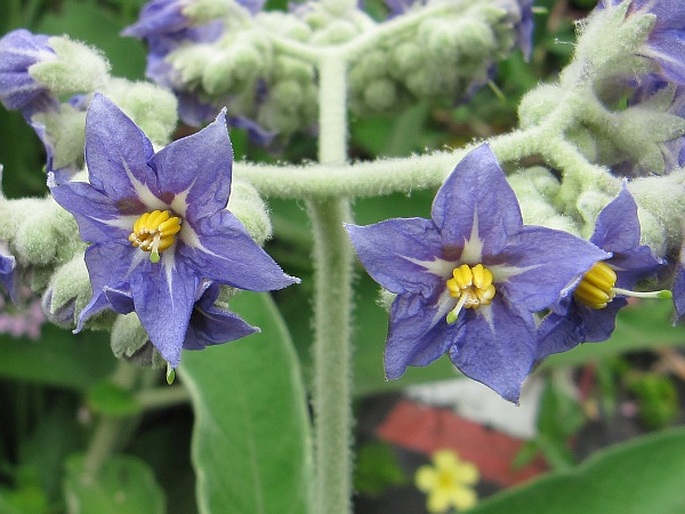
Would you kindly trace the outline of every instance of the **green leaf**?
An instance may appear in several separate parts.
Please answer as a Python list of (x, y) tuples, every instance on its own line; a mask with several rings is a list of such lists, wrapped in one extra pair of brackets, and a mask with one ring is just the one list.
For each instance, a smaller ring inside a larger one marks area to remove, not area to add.
[(685, 512), (685, 496), (682, 491), (685, 480), (685, 429), (681, 429), (653, 434), (599, 452), (579, 466), (567, 471), (553, 473), (525, 486), (500, 493), (481, 503), (471, 510), (468, 514), (547, 514), (561, 511), (565, 514), (603, 514), (607, 513), (638, 514), (652, 513), (667, 514), (680, 514)]
[(108, 333), (88, 331), (75, 335), (65, 330), (47, 324), (42, 327), (42, 336), (38, 342), (25, 338), (16, 339), (6, 335), (0, 335), (0, 377), (24, 380), (80, 390), (84, 389), (112, 371), (116, 362), (109, 347)]
[(109, 458), (96, 476), (84, 470), (84, 457), (79, 454), (69, 458), (66, 463), (65, 494), (69, 514), (89, 513), (106, 514), (162, 514), (166, 512), (164, 495), (148, 466), (138, 458), (122, 455), (116, 455)]
[(268, 295), (244, 293), (232, 300), (231, 307), (249, 322), (261, 328), (262, 332), (232, 343), (211, 347), (199, 352), (185, 352), (179, 372), (184, 384), (189, 388), (195, 413), (195, 425), (192, 444), (192, 455), (197, 477), (197, 493), (200, 513), (205, 514), (289, 514), (304, 514), (311, 511), (311, 490), (312, 478), (309, 427), (306, 398), (299, 365), (290, 337), (274, 304)]

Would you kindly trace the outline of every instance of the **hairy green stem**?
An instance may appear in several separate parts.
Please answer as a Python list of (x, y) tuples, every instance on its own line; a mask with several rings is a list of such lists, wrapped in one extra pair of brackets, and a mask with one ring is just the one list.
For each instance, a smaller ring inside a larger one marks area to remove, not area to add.
[(190, 395), (188, 390), (182, 386), (164, 386), (140, 391), (135, 396), (136, 401), (143, 410), (161, 409), (180, 404), (184, 404), (190, 402)]
[[(315, 480), (315, 513), (346, 514), (351, 513), (352, 469), (351, 349), (350, 336), (351, 314), (351, 283), (352, 253), (343, 222), (350, 219), (349, 201), (340, 197), (308, 201), (308, 212), (311, 218), (314, 240), (315, 289), (314, 318), (315, 329), (313, 402), (314, 416)], [(320, 82), (320, 114), (319, 159), (321, 163), (336, 166), (345, 165), (347, 155), (346, 82), (346, 64), (342, 58), (333, 53), (322, 58), (319, 64)]]
[[(127, 420), (124, 418), (109, 416), (103, 416), (98, 422), (98, 424), (89, 443), (84, 462), (84, 470), (91, 475), (95, 476), (115, 450), (120, 440), (120, 435)], [(124, 361), (119, 360), (112, 377), (112, 382), (125, 389), (130, 390), (134, 385), (139, 375), (140, 370), (134, 366)]]
[(461, 149), (453, 152), (440, 152), (408, 158), (382, 159), (370, 162), (362, 162), (340, 166), (334, 166), (320, 163), (300, 167), (258, 164), (242, 162), (234, 163), (234, 175), (236, 179), (247, 180), (264, 195), (273, 198), (296, 199), (308, 198), (322, 200), (337, 196), (350, 198), (355, 197), (372, 197), (386, 195), (398, 192), (408, 193), (412, 191), (438, 187), (459, 161), (466, 151)]

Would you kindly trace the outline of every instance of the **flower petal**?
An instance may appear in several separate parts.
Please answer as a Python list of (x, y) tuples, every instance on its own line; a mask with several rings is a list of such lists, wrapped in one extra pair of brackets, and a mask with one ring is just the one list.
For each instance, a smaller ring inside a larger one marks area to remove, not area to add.
[(596, 220), (595, 229), (590, 241), (599, 247), (609, 252), (627, 252), (639, 245), (640, 237), (640, 226), (637, 214), (637, 205), (625, 184), (617, 196), (601, 211)]
[(664, 262), (655, 256), (650, 248), (646, 245), (640, 245), (640, 235), (641, 231), (638, 215), (638, 206), (625, 185), (620, 192), (600, 213), (597, 219), (594, 233), (590, 241), (614, 255), (607, 262), (618, 271), (617, 287), (632, 288), (637, 281), (654, 273)]
[(156, 175), (146, 163), (154, 153), (152, 145), (142, 130), (111, 101), (101, 94), (95, 94), (88, 109), (86, 119), (85, 156), (89, 173), (89, 180), (93, 187), (105, 195), (124, 212), (128, 204), (133, 198), (138, 205), (140, 196), (143, 201), (151, 193), (160, 198), (160, 191)]
[(16, 275), (16, 258), (10, 254), (6, 244), (0, 241), (0, 286), (4, 287), (5, 290), (12, 301), (16, 302), (18, 298)]
[(279, 289), (298, 282), (297, 278), (285, 274), (275, 261), (261, 248), (257, 245), (237, 218), (227, 210), (223, 210), (210, 217), (200, 219), (195, 232), (185, 229), (181, 232), (183, 245), (179, 245), (178, 255), (191, 260), (198, 274), (205, 278), (216, 281), (242, 289), (256, 291), (265, 291)]
[[(535, 326), (532, 316), (501, 301), (493, 301), (490, 305), (487, 314), (480, 312), (465, 324), (459, 334), (456, 342), (450, 347), (450, 359), (465, 375), (486, 385), (511, 402), (518, 403), (522, 382), (532, 369), (535, 353)], [(480, 307), (479, 311), (487, 307)]]
[(685, 314), (685, 265), (682, 260), (685, 259), (685, 254), (683, 249), (681, 249), (681, 256), (679, 261), (676, 266), (676, 268), (673, 285), (672, 287), (673, 301), (676, 312), (676, 320)]
[(173, 193), (184, 196), (188, 211), (182, 214), (192, 221), (209, 216), (226, 207), (231, 187), (232, 159), (232, 148), (228, 135), (224, 111), (222, 111), (213, 122), (201, 131), (173, 142), (157, 153), (150, 159), (149, 164), (155, 172), (159, 180), (159, 186), (164, 193)]
[(144, 269), (132, 276), (130, 282), (135, 310), (152, 343), (164, 358), (173, 367), (178, 366), (191, 315), (195, 301), (195, 297), (200, 281), (193, 271), (187, 267), (183, 260), (176, 258), (170, 266), (163, 260), (155, 265), (146, 260), (139, 266)]
[[(85, 242), (100, 243), (120, 240), (122, 244), (130, 245), (127, 239), (132, 230), (133, 222), (122, 216), (117, 208), (107, 196), (93, 188), (90, 184), (83, 182), (67, 182), (57, 186), (51, 186), (50, 190), (56, 202), (74, 216), (78, 224), (81, 237)], [(49, 179), (48, 184), (52, 185), (52, 180)]]
[(445, 320), (445, 316), (440, 314), (437, 308), (435, 299), (426, 299), (414, 294), (404, 294), (397, 297), (391, 307), (389, 328), (384, 357), (386, 379), (398, 379), (405, 371), (408, 366), (426, 366), (446, 353), (464, 322), (463, 318), (458, 319), (456, 323), (449, 326)]
[(86, 249), (84, 258), (88, 269), (93, 295), (88, 303), (80, 313), (76, 331), (80, 331), (87, 320), (103, 310), (112, 306), (106, 294), (106, 289), (115, 290), (127, 290), (126, 281), (134, 262), (133, 258), (135, 250), (132, 246), (127, 246), (109, 242), (91, 245)]
[(584, 342), (599, 342), (607, 340), (615, 328), (616, 317), (619, 310), (628, 304), (625, 298), (616, 298), (603, 309), (595, 310), (586, 307), (571, 299), (568, 312), (563, 315), (551, 313), (543, 320), (538, 330), (539, 340), (536, 355), (537, 360), (542, 359), (552, 354), (567, 351)]
[(440, 285), (444, 286), (445, 276), (451, 273), (453, 266), (448, 269), (441, 263), (442, 243), (436, 227), (431, 221), (420, 218), (392, 219), (367, 226), (345, 225), (360, 260), (371, 277), (389, 291), (400, 294), (410, 292), (427, 297)]
[[(566, 232), (537, 226), (525, 226), (510, 242), (497, 260), (502, 260), (501, 264), (492, 264), (486, 261), (486, 265), (493, 272), (498, 291), (506, 297), (507, 301), (531, 312), (538, 311), (546, 308), (556, 301), (562, 292), (576, 281), (598, 261), (612, 256), (587, 241)], [(505, 281), (498, 281), (498, 276), (505, 276)]]
[(463, 260), (471, 264), (477, 263), (484, 254), (497, 254), (504, 247), (509, 236), (519, 230), (523, 223), (519, 206), (515, 194), (507, 182), (499, 163), (487, 144), (482, 144), (462, 159), (437, 193), (432, 208), (432, 218), (442, 235), (444, 244), (462, 247), (467, 240), (481, 247), (479, 252), (475, 251)]
[(184, 343), (184, 349), (199, 350), (209, 345), (220, 344), (238, 339), (259, 331), (259, 328), (250, 325), (236, 314), (214, 305), (219, 292), (219, 284), (213, 283), (196, 304), (191, 316), (190, 322)]

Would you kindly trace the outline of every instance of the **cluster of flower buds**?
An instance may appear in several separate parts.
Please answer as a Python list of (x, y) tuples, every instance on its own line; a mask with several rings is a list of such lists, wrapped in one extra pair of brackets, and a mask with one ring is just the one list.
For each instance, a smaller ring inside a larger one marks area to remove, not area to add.
[(467, 96), (490, 79), (496, 62), (507, 56), (518, 46), (529, 53), (532, 28), (531, 2), (510, 0), (433, 0), (417, 2), (389, 2), (389, 18), (378, 22), (359, 9), (357, 1), (326, 1), (292, 4), (289, 12), (261, 11), (261, 2), (242, 0), (154, 0), (145, 6), (137, 23), (125, 30), (124, 34), (144, 39), (149, 47), (147, 74), (152, 80), (175, 91), (179, 98), (181, 118), (187, 123), (198, 124), (213, 118), (222, 106), (228, 106), (231, 124), (248, 128), (255, 139), (267, 142), (274, 133), (287, 135), (299, 130), (308, 130), (315, 125), (318, 109), (318, 78), (316, 66), (329, 50), (344, 53), (349, 64), (348, 90), (351, 110), (358, 116), (389, 111), (419, 99), (452, 104)]
[[(675, 2), (629, 1), (603, 0), (585, 21), (579, 26), (580, 32), (573, 62), (563, 70), (556, 84), (548, 84), (531, 91), (520, 104), (519, 115), (523, 127), (533, 126), (562, 107), (574, 111), (573, 121), (566, 126), (566, 134), (592, 162), (612, 168), (614, 174), (630, 177), (669, 173), (685, 164), (682, 137), (685, 133), (685, 110), (683, 92), (685, 84), (685, 63), (681, 31), (685, 23), (685, 5)], [(582, 98), (580, 102), (570, 101), (572, 96)]]

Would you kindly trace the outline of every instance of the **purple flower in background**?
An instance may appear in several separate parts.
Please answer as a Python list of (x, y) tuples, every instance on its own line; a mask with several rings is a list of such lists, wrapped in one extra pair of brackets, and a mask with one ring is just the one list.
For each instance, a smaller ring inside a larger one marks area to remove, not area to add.
[(142, 8), (138, 22), (124, 29), (123, 35), (145, 40), (149, 48), (147, 59), (146, 76), (158, 84), (171, 89), (176, 88), (174, 70), (166, 60), (167, 56), (185, 42), (199, 43), (216, 41), (223, 34), (223, 24), (218, 20), (210, 23), (198, 26), (184, 13), (184, 9), (191, 4), (193, 0), (153, 0)]
[[(192, 4), (192, 0), (152, 0), (142, 8), (138, 22), (126, 28), (121, 34), (145, 40), (149, 49), (147, 57), (146, 76), (156, 83), (174, 92), (177, 96), (179, 117), (188, 125), (199, 127), (208, 121), (213, 120), (221, 109), (213, 103), (202, 99), (193, 91), (187, 91), (185, 85), (167, 58), (172, 52), (185, 44), (211, 43), (217, 41), (224, 33), (224, 24), (222, 20), (215, 20), (199, 25), (185, 14), (185, 9)], [(246, 129), (252, 141), (265, 146), (272, 141), (275, 134), (265, 129), (255, 122), (244, 117), (229, 116), (228, 121), (231, 126)], [(242, 0), (237, 2), (244, 7), (253, 15), (261, 10), (265, 2), (261, 0)], [(226, 98), (221, 105), (230, 104), (230, 99)]]
[(0, 100), (7, 109), (14, 110), (20, 110), (27, 119), (35, 112), (55, 108), (58, 104), (57, 100), (51, 95), (48, 89), (34, 80), (30, 73), (30, 66), (47, 60), (58, 59), (48, 43), (49, 37), (45, 35), (35, 35), (24, 29), (19, 29), (6, 34), (0, 41)]
[(516, 24), (517, 32), (517, 42), (523, 53), (526, 60), (530, 59), (532, 51), (532, 40), (534, 28), (533, 11), (533, 0), (517, 0), (521, 11), (521, 16), (520, 21)]
[[(98, 93), (94, 98), (87, 113), (85, 153), (90, 183), (70, 182), (50, 188), (56, 201), (75, 216), (83, 239), (91, 244), (84, 254), (94, 295), (79, 316), (78, 331), (88, 318), (108, 307), (123, 314), (135, 310), (152, 343), (173, 368), (178, 365), (194, 309), (200, 308), (208, 320), (215, 314), (202, 298), (207, 282), (215, 282), (246, 290), (263, 291), (283, 288), (298, 281), (288, 275), (254, 242), (238, 219), (226, 209), (231, 186), (232, 152), (223, 111), (208, 127), (197, 133), (174, 142), (155, 154), (146, 135), (112, 102)], [(236, 330), (245, 332), (245, 328), (233, 323)]]
[(17, 300), (16, 283), (16, 262), (15, 257), (11, 255), (5, 243), (0, 242), (0, 285), (14, 302)]
[(559, 297), (560, 292), (571, 285), (599, 260), (609, 255), (586, 241), (564, 232), (537, 226), (524, 226), (516, 197), (489, 146), (481, 145), (463, 158), (438, 192), (433, 203), (430, 220), (420, 218), (394, 219), (363, 227), (350, 224), (347, 228), (359, 258), (373, 279), (397, 296), (392, 305), (385, 354), (386, 377), (392, 379), (400, 377), (408, 366), (425, 366), (447, 352), (452, 361), (464, 374), (489, 386), (509, 401), (517, 402), (522, 382), (531, 370), (537, 351), (537, 336), (533, 313), (545, 309)]
[(543, 321), (539, 328), (540, 341), (536, 358), (541, 359), (551, 354), (566, 351), (583, 342), (597, 342), (607, 340), (615, 328), (616, 315), (627, 303), (626, 296), (640, 296), (630, 290), (639, 280), (653, 276), (664, 263), (656, 257), (648, 246), (640, 244), (640, 227), (637, 215), (637, 205), (625, 185), (618, 196), (602, 210), (597, 219), (594, 233), (590, 241), (612, 255), (593, 266), (577, 285), (566, 291), (551, 308), (551, 312)]

